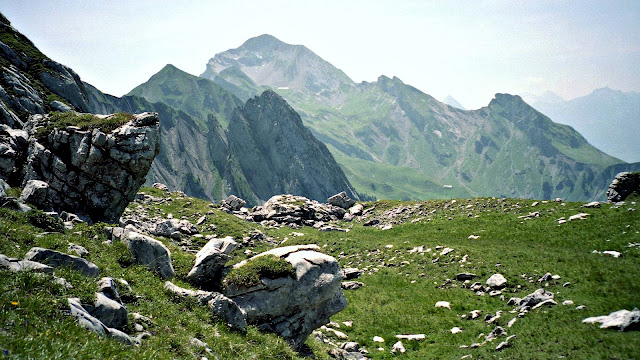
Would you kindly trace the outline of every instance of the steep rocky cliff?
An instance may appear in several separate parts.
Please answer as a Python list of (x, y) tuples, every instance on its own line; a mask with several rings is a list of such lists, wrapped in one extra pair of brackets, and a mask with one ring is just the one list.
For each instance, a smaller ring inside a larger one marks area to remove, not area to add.
[(298, 114), (282, 98), (272, 91), (265, 91), (262, 95), (248, 100), (244, 107), (236, 111), (230, 123), (227, 134), (230, 148), (237, 159), (248, 181), (259, 198), (266, 199), (275, 194), (304, 194), (311, 199), (322, 200), (341, 191), (346, 191), (351, 198), (358, 198), (343, 173), (324, 144), (317, 140), (303, 124)]

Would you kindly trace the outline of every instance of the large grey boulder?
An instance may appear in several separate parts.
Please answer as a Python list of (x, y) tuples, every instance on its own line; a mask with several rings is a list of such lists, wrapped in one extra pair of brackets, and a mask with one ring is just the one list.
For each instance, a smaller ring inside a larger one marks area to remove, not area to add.
[[(347, 305), (347, 301), (341, 289), (343, 274), (337, 261), (332, 257), (319, 252), (320, 248), (315, 245), (301, 245), (277, 248), (258, 255), (262, 256), (270, 254), (286, 260), (292, 265), (295, 271), (295, 278), (285, 277), (274, 279), (262, 278), (260, 284), (249, 288), (230, 285), (226, 290), (226, 295), (234, 301), (246, 314), (248, 322), (256, 325), (263, 330), (274, 332), (286, 339), (296, 348), (300, 348), (308, 336), (315, 329), (329, 322), (331, 316), (343, 310)], [(236, 264), (236, 267), (246, 266), (247, 261)]]
[(130, 121), (110, 132), (104, 132), (99, 129), (83, 130), (77, 127), (56, 128), (43, 135), (37, 132), (51, 120), (50, 116), (32, 115), (25, 126), (30, 136), (23, 184), (27, 185), (34, 180), (45, 182), (48, 186), (46, 197), (29, 199), (36, 206), (49, 208), (57, 212), (65, 211), (87, 217), (93, 221), (116, 222), (145, 180), (152, 163), (160, 148), (160, 132), (157, 113), (145, 113), (134, 116)]
[(607, 199), (611, 202), (617, 202), (625, 200), (630, 194), (634, 193), (640, 194), (640, 172), (622, 172), (618, 173), (610, 185), (607, 191)]
[(211, 292), (199, 290), (193, 290), (182, 288), (168, 281), (164, 285), (165, 290), (169, 291), (179, 297), (190, 297), (194, 298), (202, 305), (207, 305), (212, 311), (212, 316), (223, 321), (230, 327), (243, 331), (245, 330), (247, 325), (245, 313), (234, 301), (220, 293), (216, 292)]
[(26, 203), (34, 204), (38, 206), (41, 210), (48, 211), (52, 211), (53, 209), (51, 200), (50, 189), (49, 184), (43, 181), (37, 180), (29, 180), (25, 184), (20, 196), (19, 201)]
[(625, 309), (613, 312), (608, 315), (604, 316), (590, 317), (583, 320), (582, 323), (599, 323), (601, 324), (600, 328), (610, 328), (620, 330), (618, 331), (636, 330), (640, 330), (640, 311), (636, 307), (632, 312)]
[(82, 258), (53, 250), (38, 247), (34, 247), (29, 250), (25, 256), (25, 260), (40, 262), (55, 268), (63, 266), (66, 266), (78, 271), (87, 276), (96, 277), (98, 276), (99, 270), (98, 266), (91, 262)]
[(328, 204), (332, 205), (337, 206), (346, 210), (350, 209), (355, 203), (356, 201), (352, 199), (351, 199), (344, 191), (332, 196), (327, 199)]
[(0, 253), (0, 269), (5, 269), (9, 270), (13, 272), (30, 271), (35, 271), (48, 273), (52, 273), (54, 269), (50, 266), (38, 262), (27, 260), (22, 260), (14, 258), (10, 258)]
[(120, 329), (126, 326), (128, 322), (128, 314), (126, 308), (118, 302), (109, 298), (104, 293), (98, 292), (96, 296), (93, 309), (90, 310), (91, 315), (98, 319), (109, 328), (118, 328)]
[(231, 195), (219, 203), (225, 208), (231, 211), (237, 211), (241, 209), (246, 203), (246, 201), (234, 195)]
[(195, 264), (186, 277), (192, 283), (202, 285), (207, 288), (216, 288), (221, 284), (222, 276), (222, 271), (226, 262), (229, 260), (231, 253), (238, 245), (231, 236), (223, 238), (212, 238), (196, 255)]
[(152, 271), (156, 272), (163, 279), (174, 277), (174, 270), (172, 266), (170, 252), (168, 248), (161, 242), (148, 236), (126, 229), (122, 241), (127, 245), (135, 263), (146, 265)]
[(110, 299), (122, 304), (122, 300), (121, 299), (114, 279), (110, 277), (102, 277), (98, 282), (99, 292), (103, 294)]

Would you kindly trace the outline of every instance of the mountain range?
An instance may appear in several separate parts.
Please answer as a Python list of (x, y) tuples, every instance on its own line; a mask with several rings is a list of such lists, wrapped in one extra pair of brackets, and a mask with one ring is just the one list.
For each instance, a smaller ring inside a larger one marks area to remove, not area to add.
[(593, 147), (574, 128), (556, 123), (524, 102), (519, 96), (498, 93), (488, 106), (470, 111), (445, 104), (394, 77), (381, 76), (374, 82), (355, 83), (344, 73), (304, 46), (287, 44), (270, 35), (263, 35), (248, 40), (238, 48), (217, 54), (207, 62), (205, 71), (199, 78), (168, 65), (122, 98), (111, 96), (82, 81), (72, 70), (50, 60), (3, 18), (2, 44), (2, 113), (5, 125), (12, 122), (18, 127), (27, 114), (69, 109), (98, 113), (157, 111), (164, 142), (148, 176), (148, 183), (158, 181), (197, 197), (218, 200), (232, 194), (245, 198), (251, 204), (258, 204), (277, 193), (293, 193), (319, 200), (343, 190), (353, 198), (413, 199), (488, 196), (542, 198), (562, 197), (571, 200), (601, 199), (608, 184), (617, 171), (639, 169), (640, 164), (628, 164)]
[[(4, 17), (0, 17), (0, 46), (2, 73), (0, 80), (0, 122), (14, 128), (21, 128), (29, 114), (72, 110), (102, 114), (121, 112), (137, 113), (149, 111), (158, 112), (162, 139), (161, 149), (150, 170), (147, 183), (160, 182), (193, 196), (211, 200), (220, 200), (232, 194), (242, 197), (251, 205), (261, 204), (275, 194), (290, 193), (324, 201), (330, 196), (342, 191), (352, 198), (360, 199), (323, 143), (319, 141), (304, 127), (298, 114), (280, 97), (272, 91), (267, 91), (244, 102), (226, 90), (210, 81), (189, 75), (169, 65), (159, 73), (159, 77), (169, 77), (174, 80), (163, 89), (161, 102), (146, 91), (140, 94), (146, 97), (131, 95), (119, 98), (103, 93), (92, 85), (82, 82), (77, 74), (43, 54)], [(11, 156), (9, 152), (0, 149), (3, 155)]]
[(615, 90), (606, 87), (594, 90), (591, 94), (567, 101), (552, 92), (547, 92), (539, 97), (528, 94), (523, 96), (528, 103), (557, 122), (571, 126), (582, 134), (593, 145), (611, 155), (627, 161), (640, 162), (640, 93)]
[(519, 96), (498, 93), (488, 106), (477, 110), (467, 111), (447, 105), (394, 77), (381, 76), (374, 82), (356, 83), (342, 72), (304, 46), (286, 44), (269, 35), (262, 35), (248, 40), (238, 48), (217, 54), (210, 59), (201, 77), (212, 80), (241, 98), (259, 93), (267, 87), (273, 89), (290, 103), (317, 138), (327, 145), (357, 191), (381, 198), (409, 199), (435, 197), (478, 196), (498, 196), (539, 198), (560, 197), (577, 200), (601, 198), (613, 172), (626, 167), (637, 168), (602, 152), (590, 144), (573, 128), (556, 123), (524, 102)]

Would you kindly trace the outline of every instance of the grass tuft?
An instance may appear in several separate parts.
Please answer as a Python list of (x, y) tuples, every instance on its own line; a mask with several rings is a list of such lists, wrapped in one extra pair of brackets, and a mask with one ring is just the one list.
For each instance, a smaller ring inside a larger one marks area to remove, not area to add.
[(232, 269), (227, 275), (225, 279), (226, 284), (230, 286), (243, 287), (252, 287), (260, 284), (260, 279), (263, 277), (270, 279), (275, 279), (283, 277), (295, 277), (295, 272), (293, 266), (286, 260), (273, 255), (264, 255), (249, 260), (247, 263), (240, 267)]

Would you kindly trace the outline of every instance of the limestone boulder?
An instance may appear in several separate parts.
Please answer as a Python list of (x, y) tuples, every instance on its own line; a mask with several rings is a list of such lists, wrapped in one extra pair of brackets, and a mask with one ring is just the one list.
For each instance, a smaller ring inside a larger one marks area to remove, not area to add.
[(301, 225), (307, 225), (312, 226), (316, 223), (321, 221), (325, 222), (342, 219), (347, 211), (343, 208), (327, 204), (322, 204), (314, 200), (310, 200), (304, 197), (286, 194), (287, 195), (277, 195), (270, 198), (262, 207), (258, 207), (251, 215), (254, 221), (272, 220), (278, 223), (289, 224), (293, 223)]
[(193, 235), (199, 233), (199, 231), (197, 227), (187, 220), (171, 219), (166, 219), (160, 221), (155, 224), (155, 228), (151, 231), (153, 235), (155, 235), (167, 237), (178, 238), (182, 235)]
[(486, 284), (487, 286), (493, 289), (498, 289), (502, 288), (506, 286), (507, 282), (506, 278), (501, 274), (493, 274), (488, 280), (487, 278)]
[(238, 245), (231, 236), (223, 238), (212, 238), (196, 255), (195, 264), (186, 277), (191, 283), (201, 285), (207, 288), (215, 288), (221, 286), (222, 272), (225, 264), (229, 259), (231, 253)]
[[(269, 254), (284, 259), (292, 265), (295, 271), (295, 277), (283, 277), (275, 279), (262, 278), (259, 285), (248, 288), (244, 287), (230, 286), (226, 288), (226, 295), (234, 301), (246, 313), (247, 321), (252, 324), (256, 324), (260, 329), (276, 333), (286, 339), (296, 348), (300, 348), (308, 336), (315, 329), (329, 322), (331, 316), (343, 310), (347, 305), (347, 301), (341, 289), (341, 282), (343, 278), (343, 273), (337, 261), (332, 257), (319, 252), (320, 248), (315, 245), (301, 245), (277, 248), (255, 256), (263, 256)], [(246, 261), (235, 265), (239, 267), (246, 266)]]
[(622, 172), (618, 173), (610, 185), (607, 191), (607, 199), (611, 202), (617, 202), (625, 200), (630, 194), (635, 193), (640, 194), (640, 172)]
[(583, 323), (601, 323), (600, 328), (612, 328), (621, 331), (636, 330), (640, 330), (640, 310), (636, 309), (629, 311), (625, 309), (613, 312), (608, 315), (604, 316), (590, 317), (583, 320)]
[(546, 301), (554, 299), (554, 294), (542, 288), (536, 290), (532, 293), (526, 296), (520, 300), (519, 305), (521, 308), (528, 307), (532, 307)]
[(63, 266), (69, 267), (80, 272), (86, 276), (97, 277), (99, 272), (98, 266), (91, 262), (80, 257), (48, 249), (38, 247), (34, 247), (29, 250), (25, 256), (25, 260), (36, 261), (50, 266), (55, 268)]
[(0, 269), (5, 269), (9, 270), (13, 272), (30, 271), (35, 271), (48, 273), (52, 273), (54, 269), (50, 266), (38, 262), (27, 260), (22, 260), (14, 258), (10, 258), (0, 253)]
[(118, 302), (109, 298), (104, 293), (98, 292), (96, 296), (93, 309), (90, 310), (91, 315), (100, 320), (106, 327), (122, 329), (128, 324), (128, 314), (126, 308)]
[(161, 242), (148, 236), (127, 229), (124, 234), (122, 240), (127, 245), (135, 263), (144, 265), (164, 279), (173, 277), (175, 273), (171, 261), (171, 255), (169, 249)]
[[(126, 207), (134, 198), (138, 190), (145, 180), (152, 163), (160, 148), (160, 131), (156, 112), (134, 115), (130, 121), (112, 131), (103, 131), (99, 129), (85, 130), (72, 126), (52, 129), (43, 135), (42, 128), (51, 122), (50, 115), (32, 115), (25, 126), (29, 136), (29, 145), (26, 158), (26, 168), (23, 178), (23, 185), (28, 185), (40, 180), (39, 187), (44, 183), (48, 184), (46, 191), (41, 190), (43, 197), (32, 197), (28, 200), (40, 208), (46, 208), (58, 212), (65, 211), (89, 218), (94, 222), (117, 222)], [(96, 116), (96, 121), (108, 122), (110, 115)]]
[(328, 198), (327, 201), (328, 204), (342, 208), (346, 210), (351, 208), (355, 203), (356, 201), (352, 199), (351, 199), (344, 191), (339, 193)]

